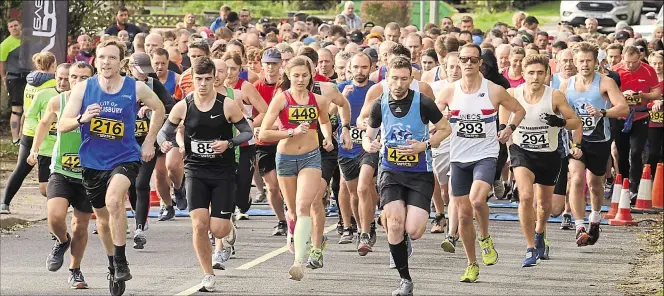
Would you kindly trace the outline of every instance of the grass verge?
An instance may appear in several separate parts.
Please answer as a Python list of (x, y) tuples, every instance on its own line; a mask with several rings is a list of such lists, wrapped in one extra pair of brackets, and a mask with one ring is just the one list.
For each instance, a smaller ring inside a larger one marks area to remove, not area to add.
[[(475, 13), (470, 14), (473, 18), (475, 27), (485, 32), (493, 27), (496, 22), (501, 21), (511, 25), (512, 16), (518, 10), (512, 10), (495, 13), (491, 13), (485, 9), (476, 9)], [(560, 1), (544, 1), (541, 3), (533, 6), (526, 9), (525, 12), (529, 15), (535, 16), (538, 20), (540, 24), (544, 24), (558, 21), (560, 12)], [(459, 23), (462, 16), (462, 14), (456, 14), (452, 16), (455, 23)]]
[[(641, 232), (637, 235), (638, 239), (637, 247), (640, 246), (640, 251), (632, 264), (632, 269), (626, 278), (618, 283), (618, 289), (622, 291), (627, 295), (664, 295), (664, 279), (662, 267), (662, 263), (664, 259), (664, 223), (663, 225), (664, 214), (659, 214), (654, 217), (653, 221), (634, 230)], [(649, 214), (647, 218), (653, 217)]]

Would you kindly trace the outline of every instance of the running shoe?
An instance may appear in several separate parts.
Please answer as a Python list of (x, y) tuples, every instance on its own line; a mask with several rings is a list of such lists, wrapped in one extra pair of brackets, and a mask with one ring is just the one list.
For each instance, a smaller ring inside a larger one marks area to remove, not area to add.
[(545, 247), (543, 254), (540, 257), (541, 260), (549, 260), (550, 245), (548, 240), (545, 237), (544, 241)]
[(158, 221), (167, 221), (173, 219), (175, 216), (175, 211), (173, 206), (164, 206), (166, 205), (162, 206), (158, 217)]
[(561, 220), (560, 229), (563, 230), (569, 230), (573, 229), (572, 218), (571, 214), (567, 213), (564, 213), (562, 216)]
[(186, 197), (185, 187), (183, 186), (182, 185), (180, 189), (174, 189), (174, 199), (176, 206), (179, 210), (186, 210), (188, 205)]
[[(376, 228), (376, 224), (375, 220), (371, 222), (370, 227), (370, 229), (369, 236), (370, 234), (369, 245), (373, 248), (377, 240)], [(369, 251), (372, 252), (372, 249)]]
[(362, 233), (359, 235), (358, 242), (357, 251), (360, 256), (365, 256), (370, 252), (372, 251), (372, 248), (370, 244), (370, 234), (368, 233)]
[(351, 227), (345, 227), (342, 236), (341, 236), (339, 241), (338, 244), (348, 244), (352, 243), (354, 239), (354, 235), (353, 228)]
[(4, 204), (0, 204), (0, 214), (10, 214), (9, 205)]
[(277, 225), (272, 229), (274, 229), (272, 233), (273, 236), (283, 236), (287, 234), (287, 225), (286, 221), (279, 221)]
[(249, 215), (246, 213), (242, 213), (238, 207), (235, 212), (235, 217), (237, 217), (237, 220), (249, 220)]
[(296, 262), (290, 267), (289, 271), (290, 279), (297, 281), (301, 281), (301, 280), (304, 276), (304, 268), (302, 264)]
[(339, 221), (338, 221), (336, 229), (338, 234), (341, 235), (343, 234), (344, 228), (343, 223), (341, 217), (339, 217)]
[(583, 227), (578, 227), (576, 231), (576, 242), (578, 247), (586, 246), (588, 245), (589, 237), (588, 233), (586, 232), (585, 227), (581, 226)]
[(470, 282), (468, 283), (476, 282), (478, 278), (479, 274), (479, 267), (476, 262), (469, 264), (466, 269), (463, 276), (460, 278), (460, 282)]
[(306, 267), (308, 268), (315, 269), (322, 268), (323, 266), (323, 250), (318, 248), (311, 248), (308, 259)]
[(437, 214), (433, 220), (431, 221), (432, 226), (430, 230), (431, 233), (444, 233), (444, 231), (446, 224), (445, 218), (444, 214)]
[(213, 269), (225, 270), (225, 265), (227, 262), (227, 260), (224, 260), (225, 254), (224, 256), (223, 250), (218, 250), (213, 254), (212, 261)]
[(262, 203), (266, 201), (267, 200), (266, 189), (265, 189), (260, 193), (256, 194), (253, 199), (253, 202), (256, 203)]
[(612, 178), (606, 180), (606, 184), (604, 186), (604, 195), (605, 199), (611, 199), (613, 191), (613, 180)]
[(95, 222), (93, 225), (93, 228), (92, 233), (94, 234), (98, 234), (97, 226)]
[(546, 250), (545, 235), (544, 233), (535, 233), (535, 246), (537, 258), (539, 259), (543, 257)]
[(446, 252), (451, 253), (455, 253), (456, 243), (457, 243), (458, 237), (448, 236), (447, 237), (441, 244), (441, 248)]
[(502, 180), (498, 179), (500, 180), (495, 180), (493, 186), (494, 194), (496, 198), (497, 199), (502, 200), (500, 199), (504, 199), (505, 192), (506, 190), (505, 185)]
[(60, 269), (63, 264), (64, 256), (67, 251), (71, 245), (71, 237), (67, 232), (67, 241), (63, 243), (56, 241), (53, 247), (51, 252), (47, 258), (47, 270), (54, 272)]
[(589, 238), (588, 239), (588, 245), (594, 245), (597, 241), (599, 239), (600, 233), (600, 223), (598, 222), (594, 222), (596, 223), (590, 222), (590, 227), (588, 233)]
[(488, 266), (496, 264), (498, 260), (498, 255), (496, 250), (495, 250), (493, 242), (491, 237), (489, 236), (483, 240), (479, 240), (480, 247), (484, 264)]
[(200, 285), (202, 285), (201, 286), (198, 291), (201, 292), (214, 292), (215, 290), (215, 286), (216, 282), (215, 279), (215, 275), (205, 275)]
[(74, 289), (86, 289), (88, 288), (88, 284), (86, 283), (84, 278), (80, 270), (81, 269), (70, 269), (70, 274), (68, 279), (68, 283), (69, 283), (71, 288)]
[(402, 279), (401, 280), (399, 286), (396, 290), (392, 291), (392, 296), (412, 296), (413, 294), (413, 288), (414, 286), (412, 280)]
[(57, 239), (54, 234), (50, 233), (50, 236), (51, 240), (57, 240)]
[(136, 229), (134, 233), (134, 235), (133, 239), (134, 243), (133, 248), (136, 249), (144, 249), (144, 246), (147, 242), (147, 240), (143, 230), (139, 229)]
[(129, 265), (125, 258), (114, 257), (115, 279), (115, 281), (128, 281), (132, 279), (132, 276), (130, 272)]
[(529, 267), (536, 266), (537, 264), (537, 250), (534, 248), (528, 248), (526, 251), (526, 255), (524, 260), (522, 264), (522, 267)]

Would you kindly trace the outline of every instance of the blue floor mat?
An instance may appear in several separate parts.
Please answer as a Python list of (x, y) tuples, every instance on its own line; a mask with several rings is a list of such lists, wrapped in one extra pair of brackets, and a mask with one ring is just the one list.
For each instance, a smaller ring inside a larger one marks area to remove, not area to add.
[[(489, 220), (504, 221), (519, 221), (518, 214), (512, 213), (490, 213)], [(274, 216), (274, 212), (270, 209), (250, 209), (247, 214), (250, 216)], [(176, 217), (188, 217), (190, 213), (186, 210), (182, 211), (176, 209)], [(154, 218), (158, 217), (159, 210), (153, 210), (149, 212), (149, 217)], [(560, 216), (555, 218), (549, 218), (548, 223), (560, 223), (561, 221)], [(127, 217), (133, 218), (134, 216), (133, 212), (127, 210)], [(336, 217), (339, 215), (336, 213), (330, 213), (326, 216), (331, 217)], [(608, 225), (608, 221), (603, 219), (601, 222), (602, 225)], [(431, 213), (430, 217), (434, 219), (435, 213)], [(380, 210), (375, 213), (380, 215)], [(587, 217), (586, 220), (587, 223)]]
[[(509, 208), (518, 209), (519, 203), (503, 202), (488, 202), (488, 206), (491, 208)], [(604, 212), (608, 212), (609, 210), (609, 206), (602, 206), (601, 211)], [(589, 212), (591, 211), (591, 206), (586, 206), (586, 211)]]

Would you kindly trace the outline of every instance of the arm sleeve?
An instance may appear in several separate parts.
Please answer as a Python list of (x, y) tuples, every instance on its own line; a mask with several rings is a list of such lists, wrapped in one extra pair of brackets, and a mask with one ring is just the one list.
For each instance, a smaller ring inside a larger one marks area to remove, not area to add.
[(178, 125), (171, 122), (167, 119), (166, 121), (158, 133), (157, 138), (157, 143), (160, 147), (164, 141), (168, 141), (173, 142), (175, 139), (175, 137)]
[(381, 98), (377, 98), (373, 103), (369, 119), (369, 126), (372, 128), (379, 128), (382, 123), (381, 101)]
[(248, 122), (247, 122), (245, 118), (243, 118), (237, 122), (233, 123), (234, 127), (235, 126), (239, 133), (235, 137), (230, 140), (232, 142), (236, 145), (240, 145), (240, 144), (248, 141), (252, 138), (253, 134), (252, 129)]
[(441, 120), (443, 116), (435, 102), (430, 98), (426, 96), (422, 95), (420, 102), (421, 113), (423, 118), (423, 123), (427, 124), (429, 122), (436, 124), (437, 122)]
[(154, 92), (162, 102), (164, 105), (166, 114), (170, 113), (171, 110), (175, 104), (175, 100), (173, 98), (168, 92), (163, 85), (158, 79), (153, 79), (153, 90)]

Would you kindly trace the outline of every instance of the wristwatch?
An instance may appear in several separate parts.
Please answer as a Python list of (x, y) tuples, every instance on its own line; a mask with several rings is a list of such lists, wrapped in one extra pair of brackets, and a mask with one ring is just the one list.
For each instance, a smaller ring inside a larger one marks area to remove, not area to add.
[(512, 131), (515, 131), (517, 127), (517, 126), (513, 124), (509, 124), (509, 128), (510, 127)]
[(605, 109), (601, 109), (600, 112), (602, 115), (602, 117), (606, 117), (606, 115), (607, 111)]
[(426, 150), (431, 150), (432, 146), (429, 140), (427, 140), (426, 142), (425, 140), (426, 146)]
[(349, 131), (351, 128), (350, 124), (346, 123), (348, 124), (343, 124), (342, 126), (343, 128), (347, 128)]
[(81, 122), (82, 116), (82, 114), (79, 114), (79, 115), (76, 120), (78, 121), (76, 122), (80, 125), (84, 124)]
[(575, 143), (571, 143), (571, 148), (579, 148), (580, 144)]
[(288, 129), (287, 132), (288, 137), (293, 137), (294, 131), (293, 129)]
[(234, 149), (235, 145), (235, 143), (233, 141), (229, 140), (228, 141), (228, 149)]

